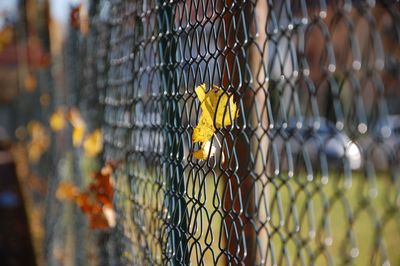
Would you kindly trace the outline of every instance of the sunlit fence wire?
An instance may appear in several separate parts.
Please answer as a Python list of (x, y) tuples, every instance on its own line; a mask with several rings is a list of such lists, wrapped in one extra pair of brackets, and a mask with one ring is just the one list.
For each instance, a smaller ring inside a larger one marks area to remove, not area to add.
[[(399, 88), (400, 54), (400, 5), (391, 1), (243, 1), (225, 0), (155, 1), (102, 0), (94, 1), (89, 13), (90, 28), (85, 56), (89, 60), (83, 71), (88, 78), (82, 98), (88, 111), (96, 105), (93, 95), (99, 99), (104, 112), (102, 127), (105, 141), (104, 159), (121, 162), (115, 173), (115, 206), (118, 217), (117, 228), (104, 238), (104, 243), (113, 247), (104, 250), (109, 260), (118, 265), (292, 265), (399, 265), (400, 201), (399, 156), (400, 132)], [(201, 147), (192, 142), (193, 132), (202, 112), (195, 88), (206, 83), (206, 89), (221, 88), (225, 95), (231, 95), (238, 107), (238, 115), (231, 126), (216, 127), (211, 141), (215, 149), (215, 156), (209, 155), (206, 160), (197, 160), (192, 153)]]

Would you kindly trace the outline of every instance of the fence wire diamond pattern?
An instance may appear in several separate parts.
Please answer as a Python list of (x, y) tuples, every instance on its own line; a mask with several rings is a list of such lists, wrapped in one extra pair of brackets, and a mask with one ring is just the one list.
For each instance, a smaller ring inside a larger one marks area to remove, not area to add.
[[(105, 159), (122, 161), (116, 172), (115, 204), (119, 222), (114, 233), (120, 263), (127, 265), (377, 265), (399, 265), (400, 191), (399, 166), (400, 123), (399, 116), (400, 5), (391, 1), (309, 1), (225, 0), (155, 1), (102, 0), (94, 4), (91, 19), (98, 48), (86, 53), (98, 63), (94, 74), (96, 86), (92, 86), (104, 107)], [(202, 112), (195, 88), (204, 83), (208, 92), (215, 86), (234, 98), (240, 112), (232, 125), (216, 128), (210, 143), (215, 147), (215, 155), (203, 160), (196, 159), (192, 153), (201, 147), (192, 141), (193, 130)]]

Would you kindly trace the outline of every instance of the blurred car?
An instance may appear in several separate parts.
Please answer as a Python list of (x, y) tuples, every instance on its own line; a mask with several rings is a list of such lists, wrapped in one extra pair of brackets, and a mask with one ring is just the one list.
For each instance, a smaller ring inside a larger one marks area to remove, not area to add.
[(366, 164), (367, 170), (372, 167), (376, 170), (384, 171), (385, 170), (394, 170), (398, 168), (400, 153), (400, 115), (390, 115), (376, 121), (371, 127), (371, 132), (359, 140), (359, 144), (362, 150), (364, 159)]
[(309, 121), (305, 123), (298, 122), (289, 124), (285, 129), (282, 128), (276, 132), (271, 142), (272, 152), (275, 156), (275, 161), (281, 161), (277, 164), (273, 163), (272, 167), (284, 169), (291, 171), (300, 167), (305, 167), (307, 172), (311, 169), (318, 170), (325, 172), (337, 167), (344, 167), (348, 169), (355, 170), (360, 169), (362, 165), (362, 154), (358, 144), (351, 140), (344, 132), (337, 129), (333, 123), (322, 118), (317, 121)]

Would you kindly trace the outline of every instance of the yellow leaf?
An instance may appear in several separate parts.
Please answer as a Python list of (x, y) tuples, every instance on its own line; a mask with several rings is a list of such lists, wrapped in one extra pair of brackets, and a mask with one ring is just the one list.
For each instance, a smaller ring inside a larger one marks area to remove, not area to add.
[(73, 200), (79, 195), (80, 191), (78, 187), (71, 183), (67, 182), (60, 182), (57, 189), (56, 194), (56, 198), (60, 200)]
[(213, 121), (215, 115), (215, 127), (220, 128), (231, 125), (233, 120), (237, 117), (237, 107), (233, 100), (233, 95), (230, 95), (220, 88), (216, 86), (212, 86), (214, 88), (205, 93), (205, 85), (203, 84), (196, 88), (196, 93), (201, 102), (202, 116), (206, 117), (208, 121)]
[(28, 123), (27, 128), (30, 139), (31, 140), (27, 143), (28, 155), (30, 161), (35, 163), (39, 161), (42, 155), (43, 155), (50, 145), (50, 138), (48, 133), (45, 128), (40, 122), (36, 121), (32, 121)]
[(237, 116), (237, 107), (233, 100), (233, 96), (228, 94), (220, 88), (214, 85), (212, 89), (206, 92), (206, 85), (201, 83), (196, 89), (196, 94), (200, 101), (200, 105), (202, 112), (197, 125), (194, 129), (193, 136), (192, 138), (193, 142), (205, 142), (211, 139), (215, 131), (215, 128), (223, 128), (221, 127), (232, 125), (233, 121)]
[(52, 114), (49, 121), (50, 125), (51, 128), (55, 131), (61, 131), (65, 126), (65, 122), (64, 111), (60, 108)]
[(197, 87), (196, 87), (195, 91), (198, 98), (201, 103), (205, 100), (206, 94), (206, 84), (201, 84)]
[(205, 142), (211, 139), (215, 131), (215, 129), (212, 123), (212, 120), (207, 119), (205, 116), (201, 116), (197, 125), (194, 129), (192, 138), (193, 142)]
[(74, 108), (70, 110), (69, 115), (69, 120), (73, 127), (72, 139), (73, 143), (74, 146), (77, 147), (81, 145), (84, 137), (86, 128), (86, 124), (85, 123), (80, 115), (79, 110), (78, 110)]
[(193, 152), (193, 155), (196, 159), (201, 160), (205, 160), (207, 159), (209, 154), (210, 154), (210, 158), (214, 156), (216, 151), (216, 150), (215, 146), (211, 145), (211, 141), (207, 141), (202, 143), (201, 148), (200, 150), (196, 151)]
[(86, 138), (83, 145), (84, 149), (86, 155), (90, 157), (94, 157), (100, 153), (102, 151), (103, 147), (103, 141), (102, 134), (100, 129), (96, 129), (95, 131)]
[(72, 134), (72, 138), (73, 146), (77, 147), (81, 145), (84, 137), (85, 129), (82, 127), (74, 127), (73, 130)]

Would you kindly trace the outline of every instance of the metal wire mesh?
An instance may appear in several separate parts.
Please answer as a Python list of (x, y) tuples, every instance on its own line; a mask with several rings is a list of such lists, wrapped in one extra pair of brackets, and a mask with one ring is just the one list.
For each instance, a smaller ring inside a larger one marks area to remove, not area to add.
[[(391, 1), (243, 1), (225, 0), (155, 1), (102, 0), (93, 15), (99, 29), (96, 56), (96, 89), (104, 106), (105, 159), (122, 161), (116, 171), (115, 207), (118, 215), (118, 224), (113, 236), (116, 240), (116, 257), (120, 265), (224, 265), (333, 265), (337, 264), (374, 265), (400, 265), (400, 258), (397, 251), (400, 223), (399, 134), (398, 112), (400, 5)], [(233, 96), (240, 113), (232, 126), (217, 129), (212, 141), (221, 143), (217, 148), (216, 156), (202, 161), (192, 157), (197, 145), (192, 143), (192, 133), (202, 111), (194, 89), (204, 82), (209, 90), (215, 85)]]

